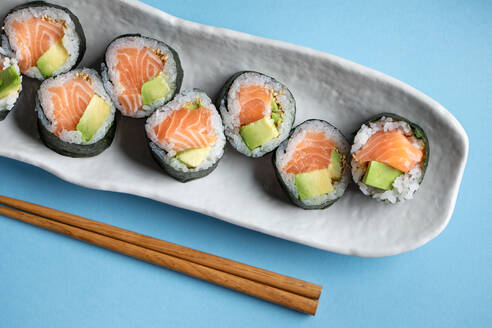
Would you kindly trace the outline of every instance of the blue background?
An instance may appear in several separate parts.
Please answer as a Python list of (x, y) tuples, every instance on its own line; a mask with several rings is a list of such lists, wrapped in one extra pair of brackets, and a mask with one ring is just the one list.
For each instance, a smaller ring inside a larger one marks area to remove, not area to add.
[(275, 327), (490, 327), (492, 320), (492, 245), (491, 176), (490, 125), (492, 121), (492, 2), (468, 1), (283, 1), (157, 1), (145, 0), (149, 4), (182, 18), (311, 47), (343, 57), (389, 74), (417, 88), (440, 102), (458, 118), (470, 137), (470, 153), (454, 214), (446, 230), (432, 242), (412, 252), (388, 258), (367, 259), (344, 256), (314, 249), (237, 227), (205, 216), (134, 196), (90, 190), (69, 184), (37, 168), (5, 158), (0, 158), (0, 193), (104, 221), (108, 223), (324, 285), (317, 316), (311, 317), (173, 272), (9, 219), (0, 218), (0, 327)]

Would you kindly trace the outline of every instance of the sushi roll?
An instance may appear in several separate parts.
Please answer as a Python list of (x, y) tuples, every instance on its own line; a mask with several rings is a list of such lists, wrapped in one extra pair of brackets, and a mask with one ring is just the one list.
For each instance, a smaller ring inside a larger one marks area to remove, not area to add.
[(181, 93), (168, 103), (154, 112), (147, 120), (145, 127), (151, 153), (159, 165), (172, 177), (182, 182), (204, 177), (213, 171), (216, 167), (223, 154), (226, 141), (220, 116), (210, 99), (205, 93), (197, 89), (193, 89)]
[(2, 47), (10, 51), (18, 62), (21, 73), (29, 77), (41, 80), (69, 71), (80, 63), (85, 51), (85, 36), (81, 25), (78, 19), (71, 11), (64, 7), (40, 1), (36, 1), (20, 5), (12, 9), (5, 18), (3, 27), (4, 33), (2, 37)]
[(6, 52), (0, 47), (0, 121), (4, 120), (7, 115), (14, 107), (22, 88), (22, 78), (16, 59), (8, 56)]
[(46, 80), (40, 86), (36, 100), (36, 108), (39, 132), (42, 140), (48, 147), (62, 155), (73, 157), (87, 157), (97, 155), (110, 146), (114, 137), (116, 127), (115, 114), (116, 110), (109, 96), (106, 92), (100, 77), (95, 70), (85, 68), (71, 71)]
[(295, 99), (287, 87), (271, 77), (257, 72), (243, 71), (235, 74), (226, 82), (217, 99), (216, 104), (220, 111), (225, 128), (225, 133), (230, 144), (239, 152), (249, 157), (261, 157), (275, 149), (281, 142), (287, 138), (295, 119)]
[(311, 119), (302, 123), (295, 128), (288, 139), (282, 142), (273, 155), (272, 160), (277, 179), (293, 204), (305, 209), (322, 209), (328, 207), (338, 200), (344, 193), (350, 181), (350, 171), (347, 160), (350, 149), (350, 145), (341, 132), (327, 121)]
[(123, 115), (136, 118), (148, 117), (154, 110), (171, 100), (179, 92), (183, 77), (183, 73), (179, 57), (175, 50), (163, 42), (136, 34), (134, 35), (123, 35), (113, 40), (109, 45), (105, 54), (105, 61), (102, 65), (102, 77), (107, 91), (111, 96), (116, 107)]
[(351, 162), (353, 179), (365, 195), (392, 204), (413, 198), (414, 194), (418, 189), (424, 177), (429, 157), (429, 144), (425, 133), (422, 128), (400, 116), (389, 113), (382, 113), (364, 123), (356, 134), (351, 150), (352, 157)]

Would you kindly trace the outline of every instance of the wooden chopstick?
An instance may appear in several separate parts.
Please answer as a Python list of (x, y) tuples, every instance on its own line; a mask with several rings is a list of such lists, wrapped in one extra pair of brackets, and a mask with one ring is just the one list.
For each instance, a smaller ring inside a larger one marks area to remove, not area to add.
[[(38, 205), (3, 196), (0, 196), (0, 203), (19, 209), (26, 212), (0, 206), (0, 213), (7, 216), (88, 242), (196, 277), (270, 301), (282, 305), (310, 314), (315, 314), (321, 289), (320, 286), (223, 258), (208, 254), (109, 225)], [(319, 290), (316, 298), (304, 295), (313, 295), (313, 290)], [(294, 287), (289, 284), (292, 280)]]
[(175, 244), (96, 221), (88, 219), (68, 213), (20, 200), (0, 195), (0, 203), (27, 212), (39, 215), (60, 222), (101, 234), (160, 252), (196, 263), (204, 265), (218, 270), (242, 277), (313, 299), (319, 299), (322, 290), (322, 286), (297, 279), (245, 264)]

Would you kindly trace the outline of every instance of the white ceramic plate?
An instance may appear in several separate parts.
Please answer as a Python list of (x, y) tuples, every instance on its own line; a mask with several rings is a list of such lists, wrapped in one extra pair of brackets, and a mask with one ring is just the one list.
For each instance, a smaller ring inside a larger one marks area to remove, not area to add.
[[(184, 71), (184, 88), (199, 87), (214, 96), (226, 79), (234, 72), (247, 69), (263, 72), (276, 78), (288, 86), (297, 100), (297, 124), (309, 118), (325, 119), (338, 127), (349, 137), (366, 118), (380, 112), (392, 112), (402, 115), (422, 126), (429, 137), (431, 154), (425, 179), (415, 198), (400, 205), (390, 206), (364, 197), (352, 183), (344, 197), (327, 210), (306, 211), (289, 204), (274, 176), (270, 155), (260, 159), (249, 159), (229, 149), (215, 171), (204, 179), (182, 184), (165, 175), (154, 162), (147, 148), (144, 137), (143, 120), (121, 119), (113, 145), (99, 156), (86, 159), (74, 159), (61, 156), (45, 147), (39, 140), (33, 107), (36, 84), (25, 79), (21, 105), (0, 124), (0, 155), (36, 165), (70, 182), (91, 188), (134, 194), (213, 216), (228, 222), (279, 237), (337, 253), (370, 257), (388, 256), (417, 248), (438, 235), (446, 226), (453, 211), (468, 152), (468, 138), (463, 128), (453, 116), (438, 103), (404, 83), (373, 70), (337, 57), (307, 48), (214, 27), (206, 26), (176, 18), (144, 4), (134, 1), (108, 0), (54, 1), (68, 7), (79, 17), (87, 36), (87, 50), (82, 65), (89, 66), (97, 64), (110, 40), (122, 33), (139, 33), (160, 39), (172, 45), (180, 55)], [(21, 1), (3, 0), (0, 6), (2, 15)]]

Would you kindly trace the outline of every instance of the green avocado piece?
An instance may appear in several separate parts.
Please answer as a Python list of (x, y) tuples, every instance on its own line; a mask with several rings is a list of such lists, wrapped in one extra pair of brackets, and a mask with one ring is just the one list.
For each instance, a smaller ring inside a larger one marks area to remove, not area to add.
[(0, 99), (5, 97), (9, 95), (14, 92), (17, 92), (20, 88), (21, 82), (19, 74), (15, 70), (14, 66), (9, 66), (9, 67), (0, 72)]
[(246, 144), (250, 150), (252, 150), (260, 146), (266, 142), (270, 140), (279, 136), (279, 133), (274, 123), (273, 118), (265, 117), (261, 119), (244, 126), (240, 128), (240, 134)]
[(392, 185), (396, 178), (404, 173), (401, 171), (385, 164), (375, 161), (371, 161), (368, 166), (366, 173), (363, 179), (363, 183), (370, 186), (384, 190), (389, 190), (394, 189)]
[(277, 112), (279, 111), (278, 106), (272, 94), (271, 99), (271, 108), (272, 112)]
[(110, 105), (100, 97), (98, 95), (94, 95), (91, 99), (76, 127), (76, 129), (82, 133), (82, 136), (85, 141), (91, 140), (103, 123), (106, 118), (110, 113)]
[(332, 150), (332, 151), (330, 164), (328, 168), (329, 172), (332, 179), (337, 180), (341, 178), (342, 170), (341, 156), (339, 152), (335, 149)]
[(46, 78), (51, 77), (56, 70), (62, 65), (64, 64), (69, 57), (68, 53), (64, 47), (61, 40), (54, 44), (38, 59), (36, 63), (38, 68), (45, 79)]
[(333, 191), (332, 178), (329, 169), (322, 169), (309, 172), (296, 174), (295, 177), (295, 183), (298, 195), (300, 200), (305, 200), (303, 199), (319, 196)]
[(272, 114), (271, 116), (274, 121), (274, 124), (277, 126), (282, 122), (283, 118), (283, 113), (279, 108), (272, 94), (271, 101), (271, 106)]
[(275, 125), (277, 126), (281, 124), (283, 120), (282, 114), (278, 112), (272, 112), (271, 118), (273, 119)]
[(143, 105), (149, 105), (153, 103), (158, 99), (165, 97), (169, 93), (170, 89), (164, 77), (160, 75), (148, 81), (142, 85), (141, 92)]
[(185, 104), (182, 106), (188, 109), (193, 110), (200, 108), (200, 104), (195, 102), (189, 102)]
[(206, 158), (208, 154), (210, 151), (211, 147), (207, 147), (203, 148), (198, 148), (186, 150), (178, 153), (176, 156), (177, 159), (186, 165), (190, 168), (194, 168), (201, 164)]

